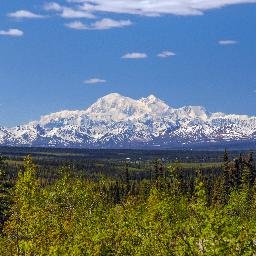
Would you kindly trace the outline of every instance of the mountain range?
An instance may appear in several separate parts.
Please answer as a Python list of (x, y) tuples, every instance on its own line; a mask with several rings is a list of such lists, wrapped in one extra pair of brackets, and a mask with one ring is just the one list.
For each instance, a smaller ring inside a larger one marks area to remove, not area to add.
[(191, 148), (202, 145), (206, 146), (236, 144), (249, 143), (252, 147), (256, 141), (256, 116), (251, 116), (219, 113), (210, 113), (204, 107), (198, 106), (186, 106), (179, 108), (173, 108), (153, 95), (137, 100), (123, 96), (117, 93), (111, 93), (99, 99), (87, 109), (83, 110), (70, 111), (66, 110), (43, 116), (37, 121), (30, 122), (26, 124), (10, 128), (0, 127), (0, 145), (7, 146), (26, 146), (59, 147), (98, 148), (184, 148)]

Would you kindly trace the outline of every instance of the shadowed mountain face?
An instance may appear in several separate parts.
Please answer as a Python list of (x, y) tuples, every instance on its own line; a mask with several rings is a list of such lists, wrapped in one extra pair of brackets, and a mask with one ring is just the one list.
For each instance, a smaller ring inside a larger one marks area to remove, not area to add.
[(190, 146), (201, 144), (207, 144), (212, 145), (217, 143), (254, 142), (256, 139), (256, 117), (243, 116), (239, 115), (227, 115), (223, 113), (210, 113), (200, 106), (187, 106), (180, 108), (173, 108), (167, 105), (166, 103), (152, 95), (136, 100), (116, 93), (112, 93), (99, 99), (86, 110), (76, 111), (63, 111), (44, 116), (38, 121), (34, 121), (27, 124), (11, 128), (0, 128), (0, 144), (14, 146), (38, 146), (61, 147), (86, 147), (97, 148), (162, 147), (166, 148)]

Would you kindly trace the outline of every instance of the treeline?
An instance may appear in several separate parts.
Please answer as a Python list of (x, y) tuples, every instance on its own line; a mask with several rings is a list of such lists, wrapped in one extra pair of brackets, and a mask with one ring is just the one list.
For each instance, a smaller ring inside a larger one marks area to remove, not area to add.
[(118, 179), (103, 176), (98, 179), (90, 179), (82, 177), (73, 172), (72, 167), (66, 167), (59, 170), (57, 179), (46, 185), (38, 175), (37, 169), (30, 156), (24, 160), (24, 169), (20, 171), (15, 183), (9, 181), (9, 176), (3, 171), (6, 167), (3, 160), (0, 163), (1, 174), (0, 179), (1, 220), (0, 255), (135, 255), (255, 255), (256, 249), (256, 203), (255, 164), (251, 154), (230, 160), (226, 151), (223, 158), (223, 168), (216, 172), (212, 170), (197, 170), (184, 172), (178, 162), (168, 165), (160, 161), (155, 161), (151, 168), (147, 179), (132, 179), (132, 171), (127, 163)]

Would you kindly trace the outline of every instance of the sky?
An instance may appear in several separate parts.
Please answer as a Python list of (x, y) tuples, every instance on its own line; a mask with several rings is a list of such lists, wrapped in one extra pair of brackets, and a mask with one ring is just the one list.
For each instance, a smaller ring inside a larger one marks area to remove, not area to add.
[(115, 92), (134, 98), (140, 98), (153, 94), (166, 102), (173, 107), (180, 107), (186, 105), (201, 105), (211, 112), (219, 112), (256, 115), (256, 0), (105, 0), (66, 0), (51, 2), (36, 0), (18, 1), (1, 0), (0, 7), (0, 125), (9, 127), (39, 119), (41, 115), (64, 110), (84, 109), (101, 97), (109, 93)]

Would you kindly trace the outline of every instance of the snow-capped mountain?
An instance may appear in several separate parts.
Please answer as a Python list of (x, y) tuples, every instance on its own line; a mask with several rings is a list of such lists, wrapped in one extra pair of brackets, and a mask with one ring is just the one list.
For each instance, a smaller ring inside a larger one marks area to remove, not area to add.
[(136, 100), (116, 93), (112, 93), (99, 99), (87, 109), (79, 111), (63, 111), (42, 116), (40, 120), (31, 122), (27, 124), (11, 128), (0, 127), (0, 144), (14, 146), (35, 146), (68, 147), (112, 148), (125, 147), (151, 147), (156, 146), (165, 147), (178, 147), (182, 145), (194, 145), (202, 143), (221, 143), (247, 141), (256, 142), (256, 117), (251, 117), (244, 115), (227, 115), (223, 113), (210, 113), (204, 108), (200, 106), (187, 106), (180, 108), (173, 108), (169, 106), (163, 101), (152, 95)]

